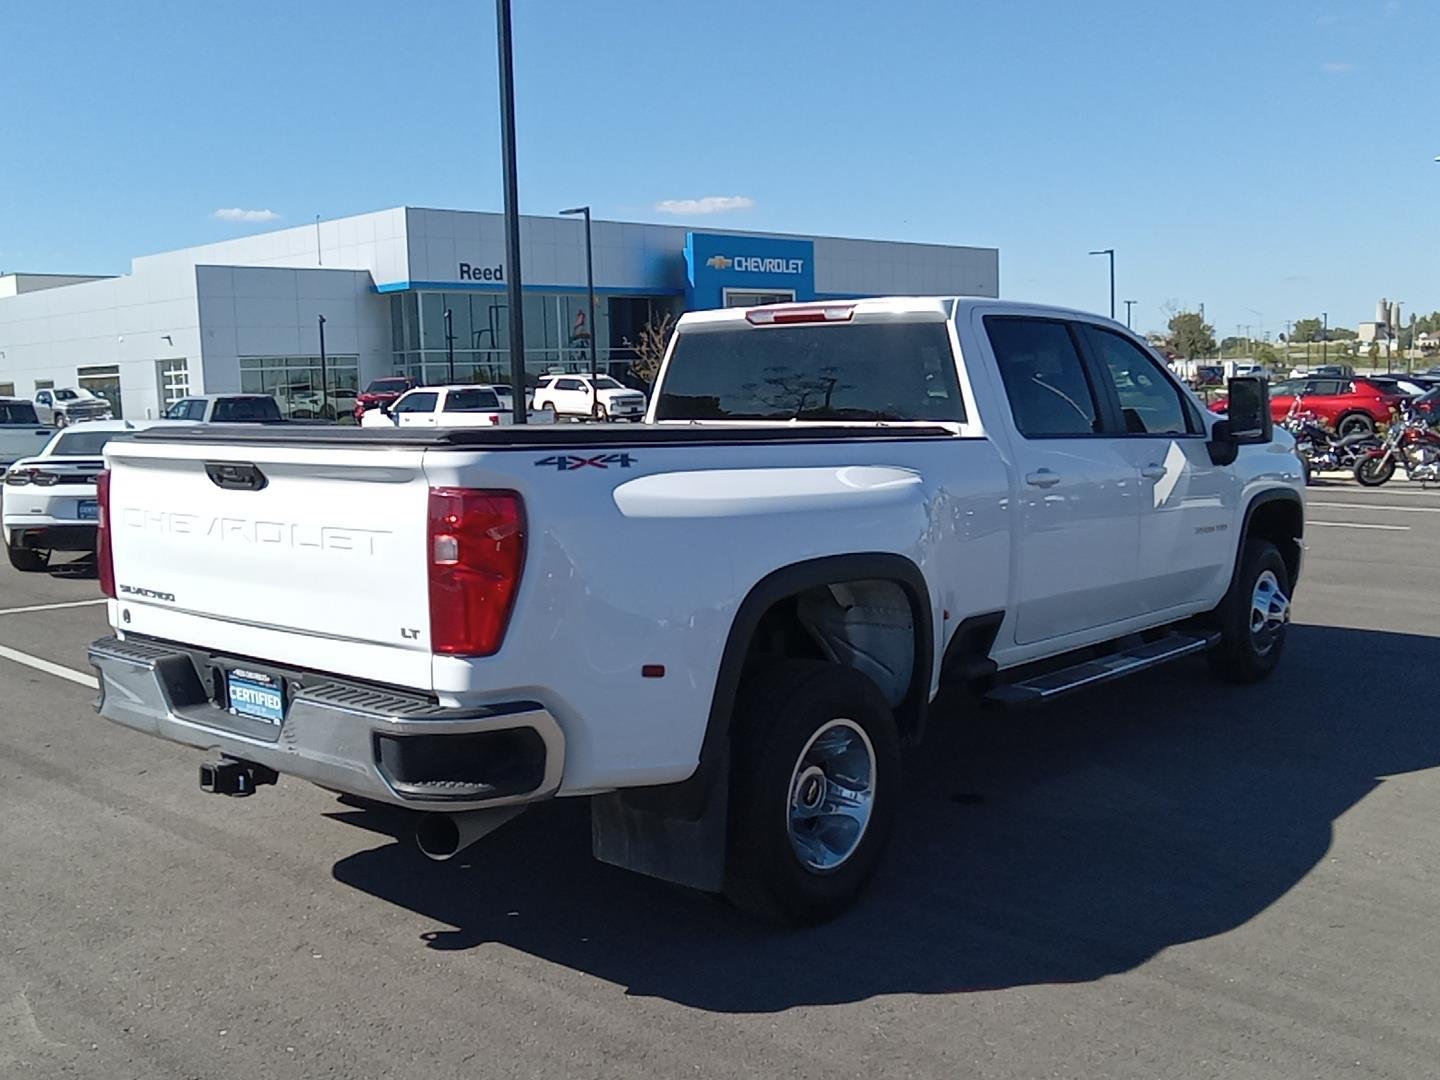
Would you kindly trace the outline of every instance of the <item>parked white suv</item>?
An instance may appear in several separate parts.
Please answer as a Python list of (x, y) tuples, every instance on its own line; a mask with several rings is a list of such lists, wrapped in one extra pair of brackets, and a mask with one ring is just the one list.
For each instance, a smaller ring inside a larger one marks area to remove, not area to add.
[(647, 406), (647, 399), (643, 393), (628, 388), (607, 375), (547, 375), (540, 380), (534, 392), (533, 403), (535, 409), (547, 411), (555, 417), (594, 417), (601, 421), (622, 419), (636, 421), (643, 419)]
[(56, 427), (64, 427), (70, 424), (84, 421), (113, 419), (113, 408), (110, 402), (84, 389), (62, 388), (38, 390), (34, 399), (35, 409), (40, 422)]

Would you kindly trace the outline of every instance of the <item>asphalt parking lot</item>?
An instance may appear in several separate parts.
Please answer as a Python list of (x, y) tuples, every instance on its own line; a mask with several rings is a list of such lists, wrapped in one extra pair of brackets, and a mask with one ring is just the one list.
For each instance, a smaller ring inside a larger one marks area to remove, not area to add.
[(199, 754), (109, 725), (93, 716), (84, 647), (107, 628), (85, 569), (0, 577), (0, 1077), (316, 1077), (707, 1076), (1165, 1077), (1436, 1076), (1440, 1066), (1440, 734), (1435, 704), (1440, 655), (1440, 495), (1399, 481), (1370, 492), (1336, 480), (1310, 489), (1307, 561), (1281, 671), (1261, 688), (1220, 688), (1190, 661), (1029, 714), (981, 714), (951, 702), (922, 753), (912, 754), (900, 831), (876, 883), (859, 909), (823, 928), (785, 935), (756, 927), (718, 903), (592, 862), (585, 806), (563, 801), (530, 811), (449, 865), (424, 862), (397, 816), (363, 810), (294, 780), (245, 801), (205, 796), (195, 786)]

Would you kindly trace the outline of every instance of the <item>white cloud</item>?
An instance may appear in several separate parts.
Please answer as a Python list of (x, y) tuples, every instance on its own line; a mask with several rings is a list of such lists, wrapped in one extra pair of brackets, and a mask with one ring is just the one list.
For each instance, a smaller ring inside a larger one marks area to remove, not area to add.
[(233, 208), (222, 208), (215, 210), (211, 216), (216, 219), (230, 222), (263, 223), (275, 221), (282, 217), (279, 213), (266, 209), (244, 209), (237, 207)]
[(1321, 65), (1321, 69), (1324, 73), (1333, 75), (1349, 73), (1353, 70), (1354, 66), (1351, 62), (1326, 62)]
[(668, 199), (655, 204), (654, 210), (662, 213), (679, 215), (708, 214), (750, 209), (755, 206), (755, 201), (747, 196), (735, 195), (733, 196), (709, 196), (687, 199)]

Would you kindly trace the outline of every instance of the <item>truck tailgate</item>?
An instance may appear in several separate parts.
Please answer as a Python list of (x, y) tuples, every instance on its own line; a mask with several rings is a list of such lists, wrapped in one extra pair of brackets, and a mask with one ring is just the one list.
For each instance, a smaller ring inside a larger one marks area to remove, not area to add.
[(143, 633), (238, 656), (429, 690), (432, 678), (426, 550), (428, 490), (421, 448), (203, 445), (129, 441), (106, 448), (112, 472), (109, 518), (118, 598), (112, 602), (112, 621), (121, 631)]

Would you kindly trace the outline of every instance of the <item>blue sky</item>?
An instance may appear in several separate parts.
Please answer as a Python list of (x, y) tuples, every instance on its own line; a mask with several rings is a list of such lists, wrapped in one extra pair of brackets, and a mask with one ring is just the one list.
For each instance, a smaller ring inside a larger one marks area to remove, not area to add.
[[(764, 2), (514, 0), (522, 210), (542, 214), (588, 200), (600, 217), (1000, 247), (1002, 295), (1103, 310), (1108, 303), (1104, 261), (1085, 252), (1115, 246), (1119, 297), (1137, 298), (1136, 326), (1160, 327), (1166, 302), (1205, 306), (1221, 334), (1244, 322), (1282, 333), (1285, 320), (1328, 310), (1334, 325), (1370, 318), (1381, 294), (1424, 312), (1440, 307), (1440, 78), (1435, 74), (1440, 8), (1433, 0), (1215, 0), (1192, 5), (1136, 2)], [(485, 1), (184, 3), (0, 0), (0, 269), (125, 272), (132, 257), (274, 226), (215, 218), (218, 209), (269, 210), (281, 226), (402, 204), (499, 210), (501, 203), (493, 6)], [(666, 214), (666, 201), (734, 197), (742, 209)]]

